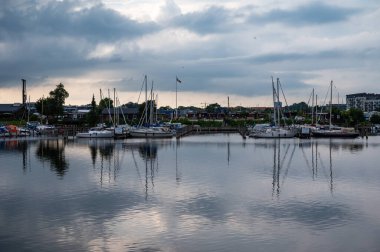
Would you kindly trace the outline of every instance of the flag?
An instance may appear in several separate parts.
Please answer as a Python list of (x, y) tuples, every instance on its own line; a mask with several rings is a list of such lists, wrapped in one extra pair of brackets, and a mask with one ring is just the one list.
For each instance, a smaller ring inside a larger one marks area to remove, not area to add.
[(176, 76), (176, 81), (180, 83), (181, 83), (181, 80), (177, 78), (179, 77)]

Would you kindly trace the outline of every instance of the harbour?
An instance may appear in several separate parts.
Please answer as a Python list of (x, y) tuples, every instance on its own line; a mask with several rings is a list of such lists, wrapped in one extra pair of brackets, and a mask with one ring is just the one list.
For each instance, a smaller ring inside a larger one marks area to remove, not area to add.
[(380, 147), (380, 137), (348, 139), (267, 139), (243, 138), (237, 133), (219, 133), (215, 134), (189, 135), (183, 138), (159, 139), (74, 139), (67, 141), (58, 138), (25, 140), (21, 139), (9, 139), (0, 141), (1, 176), (0, 185), (0, 204), (1, 224), (7, 228), (0, 231), (0, 246), (7, 251), (19, 250), (38, 251), (64, 250), (87, 251), (101, 250), (110, 251), (252, 251), (253, 247), (265, 251), (318, 251), (325, 249), (332, 251), (376, 251), (380, 245), (377, 238), (380, 234), (378, 184), (379, 174), (377, 153)]

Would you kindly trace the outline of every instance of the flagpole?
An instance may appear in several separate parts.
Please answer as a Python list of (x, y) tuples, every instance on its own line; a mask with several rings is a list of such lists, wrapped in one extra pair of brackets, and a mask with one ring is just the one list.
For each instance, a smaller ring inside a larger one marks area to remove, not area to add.
[(176, 75), (176, 106), (175, 115), (175, 119), (179, 118), (178, 117), (178, 113), (177, 100), (177, 93), (178, 79)]

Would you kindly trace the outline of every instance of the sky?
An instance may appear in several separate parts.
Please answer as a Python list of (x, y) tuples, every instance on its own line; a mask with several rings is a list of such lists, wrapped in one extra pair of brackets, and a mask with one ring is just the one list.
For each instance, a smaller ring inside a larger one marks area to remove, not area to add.
[[(314, 88), (318, 98), (318, 105), (326, 102), (330, 81), (334, 80), (333, 103), (345, 101), (345, 95), (359, 92), (380, 93), (380, 20), (380, 1), (376, 0), (314, 0), (243, 0), (239, 1), (225, 0), (97, 0), (93, 1), (75, 0), (52, 1), (48, 0), (3, 0), (0, 9), (0, 103), (21, 102), (22, 78), (27, 80), (27, 94), (32, 102), (46, 95), (61, 82), (70, 95), (65, 104), (78, 105), (90, 103), (93, 95), (98, 103), (101, 89), (104, 98), (109, 92), (112, 99), (114, 88), (120, 103), (142, 102), (146, 94), (139, 94), (146, 74), (150, 90), (152, 85), (159, 106), (176, 106), (176, 94), (178, 106), (193, 106), (202, 107), (206, 104), (217, 103), (227, 107), (229, 98), (230, 106), (272, 106), (272, 76), (280, 79), (284, 95), (281, 100), (289, 105), (301, 101), (311, 104), (310, 94)], [(182, 82), (176, 82), (176, 75)]]

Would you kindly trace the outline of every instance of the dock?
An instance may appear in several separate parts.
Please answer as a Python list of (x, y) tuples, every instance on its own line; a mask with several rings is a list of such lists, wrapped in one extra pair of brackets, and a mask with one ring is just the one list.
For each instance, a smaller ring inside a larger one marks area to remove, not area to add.
[(177, 130), (176, 134), (176, 138), (178, 139), (189, 135), (200, 134), (225, 133), (239, 133), (245, 140), (248, 130), (246, 127), (202, 127), (194, 125), (189, 125)]

